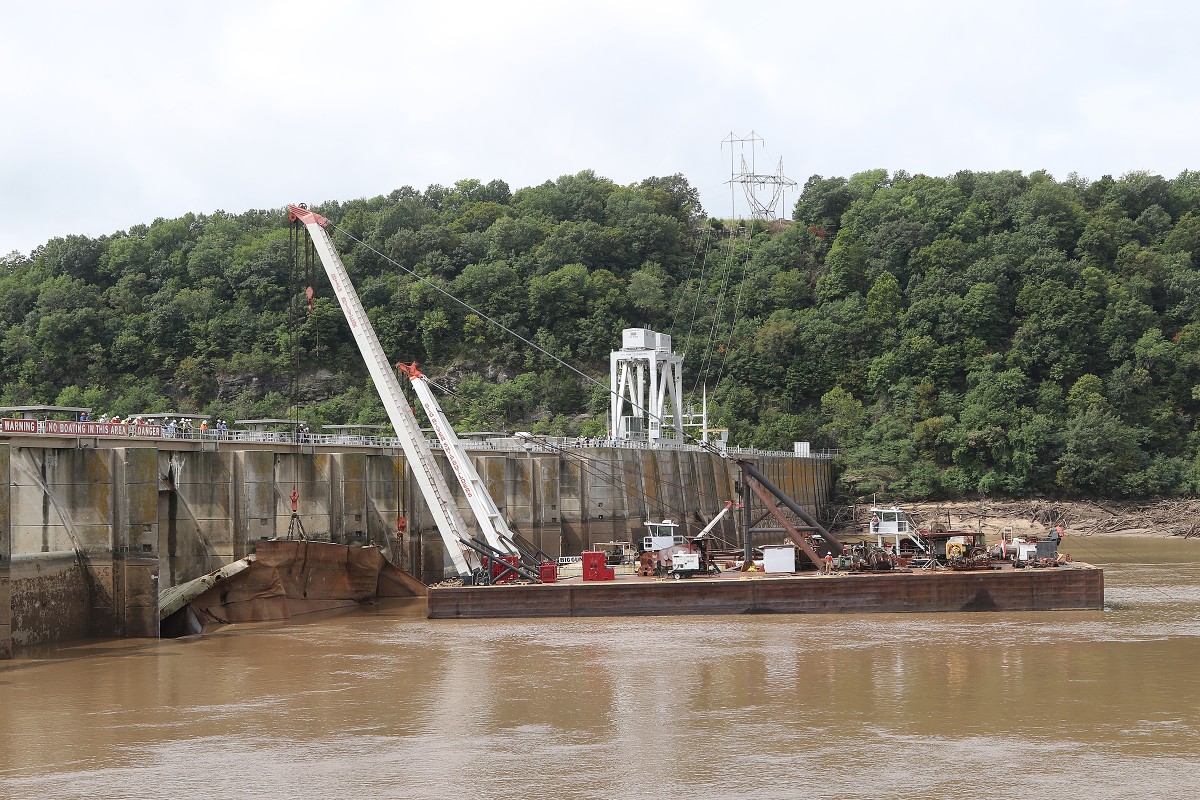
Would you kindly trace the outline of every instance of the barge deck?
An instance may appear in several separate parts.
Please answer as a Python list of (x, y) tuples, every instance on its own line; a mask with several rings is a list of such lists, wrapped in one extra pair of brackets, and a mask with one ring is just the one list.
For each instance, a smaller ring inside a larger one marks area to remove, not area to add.
[(504, 584), (489, 586), (433, 586), (427, 592), (428, 618), (441, 619), (753, 614), (758, 613), (810, 614), (914, 612), (1103, 610), (1103, 570), (1077, 561), (1066, 566), (1040, 569), (1014, 569), (1010, 567), (979, 571), (924, 570), (824, 575), (813, 573), (781, 574), (726, 572), (716, 576), (679, 580), (619, 575), (616, 580), (585, 582), (577, 579), (545, 584)]

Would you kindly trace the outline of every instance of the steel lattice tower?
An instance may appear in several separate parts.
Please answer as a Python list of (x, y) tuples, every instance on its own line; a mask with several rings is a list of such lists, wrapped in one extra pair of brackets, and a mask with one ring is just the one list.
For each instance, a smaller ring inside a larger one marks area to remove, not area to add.
[[(723, 147), (728, 142), (731, 152), (731, 197), (736, 185), (741, 186), (751, 211), (751, 219), (769, 222), (777, 219), (775, 210), (787, 188), (796, 187), (796, 183), (784, 175), (781, 157), (775, 172), (771, 174), (759, 174), (756, 170), (757, 147), (765, 142), (752, 130), (747, 137), (737, 137), (733, 132), (721, 142)], [(747, 164), (744, 151), (748, 142), (750, 146), (751, 163)], [(740, 156), (740, 172), (734, 165), (734, 155)], [(738, 155), (734, 151), (734, 144), (742, 145), (742, 152)]]

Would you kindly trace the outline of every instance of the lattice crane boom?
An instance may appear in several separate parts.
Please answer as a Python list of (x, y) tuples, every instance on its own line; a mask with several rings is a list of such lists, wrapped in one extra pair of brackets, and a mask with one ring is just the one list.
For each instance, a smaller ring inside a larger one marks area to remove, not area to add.
[(355, 291), (344, 266), (325, 228), (329, 224), (326, 218), (301, 206), (288, 205), (289, 221), (298, 221), (305, 226), (331, 284), (370, 374), (403, 448), (407, 460), (458, 574), (465, 577), (472, 573), (462, 543), (471, 538), (470, 529), (458, 508), (451, 491), (404, 395), (394, 369), (382, 349), (377, 336)]
[(420, 402), (441, 443), (448, 460), (470, 505), (485, 539), (491, 547), (504, 553), (519, 555), (513, 544), (515, 538), (436, 399), (429, 384), (428, 378), (421, 373), (415, 363), (408, 365), (398, 364), (398, 368), (408, 376)]

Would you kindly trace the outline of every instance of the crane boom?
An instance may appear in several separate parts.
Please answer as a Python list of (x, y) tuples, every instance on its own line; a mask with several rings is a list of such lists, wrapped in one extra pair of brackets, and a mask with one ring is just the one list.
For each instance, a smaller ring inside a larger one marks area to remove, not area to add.
[(398, 364), (398, 368), (408, 376), (432, 426), (442, 444), (448, 460), (473, 511), (480, 529), (489, 545), (502, 553), (519, 555), (512, 543), (515, 538), (436, 399), (429, 385), (429, 381), (418, 369), (415, 363), (408, 365)]
[(727, 501), (724, 507), (718, 513), (700, 532), (696, 538), (706, 536), (710, 531), (714, 529), (719, 522), (725, 515), (735, 504), (733, 501)]
[(378, 338), (354, 289), (347, 272), (325, 228), (329, 224), (326, 218), (301, 206), (288, 205), (289, 220), (304, 224), (314, 245), (382, 401), (399, 438), (407, 460), (429, 508), (457, 572), (462, 576), (470, 575), (471, 571), (461, 543), (470, 539), (470, 531), (438, 466), (431, 450), (402, 391), (399, 381), (379, 342)]

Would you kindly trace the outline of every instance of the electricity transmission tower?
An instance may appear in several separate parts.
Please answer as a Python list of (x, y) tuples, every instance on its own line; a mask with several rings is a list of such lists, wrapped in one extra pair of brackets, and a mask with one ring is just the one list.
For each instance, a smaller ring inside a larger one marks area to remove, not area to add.
[[(766, 142), (752, 130), (747, 137), (738, 137), (732, 132), (722, 142), (722, 149), (727, 142), (730, 146), (731, 160), (731, 203), (736, 185), (741, 185), (751, 212), (751, 219), (771, 222), (776, 219), (776, 208), (787, 189), (798, 185), (783, 174), (782, 159), (780, 157), (776, 171), (771, 174), (759, 174), (756, 169), (757, 148)], [(746, 144), (749, 144), (751, 160), (748, 165), (745, 156)], [(740, 172), (735, 166), (735, 156), (740, 156)], [(741, 148), (734, 148), (735, 143)], [(740, 149), (740, 154), (734, 151)]]

